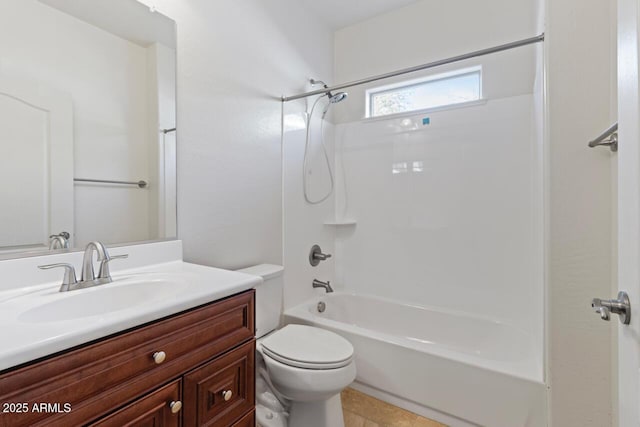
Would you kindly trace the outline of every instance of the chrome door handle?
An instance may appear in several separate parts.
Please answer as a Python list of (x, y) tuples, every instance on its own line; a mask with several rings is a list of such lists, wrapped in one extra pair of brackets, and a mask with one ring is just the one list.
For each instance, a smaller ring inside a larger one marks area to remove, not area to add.
[(600, 314), (601, 320), (610, 321), (610, 313), (618, 314), (620, 322), (626, 325), (630, 324), (631, 312), (630, 301), (626, 292), (620, 291), (618, 294), (617, 299), (607, 300), (603, 300), (598, 298), (594, 298), (591, 304), (595, 311)]

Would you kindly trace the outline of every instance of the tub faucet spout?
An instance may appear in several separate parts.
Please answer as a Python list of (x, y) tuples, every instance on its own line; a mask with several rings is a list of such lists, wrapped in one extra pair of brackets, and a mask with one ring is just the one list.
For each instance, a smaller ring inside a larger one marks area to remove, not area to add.
[(319, 280), (315, 279), (314, 279), (312, 283), (313, 288), (324, 288), (327, 294), (333, 292), (333, 290), (330, 284), (330, 281), (323, 282)]

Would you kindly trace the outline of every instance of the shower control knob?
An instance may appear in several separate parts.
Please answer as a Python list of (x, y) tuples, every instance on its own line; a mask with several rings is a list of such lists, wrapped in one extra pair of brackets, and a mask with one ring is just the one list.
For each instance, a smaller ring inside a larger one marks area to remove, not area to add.
[(319, 265), (320, 262), (326, 260), (332, 256), (331, 254), (324, 254), (319, 246), (320, 245), (313, 245), (310, 252), (309, 257), (309, 261), (311, 265), (315, 267), (315, 266)]

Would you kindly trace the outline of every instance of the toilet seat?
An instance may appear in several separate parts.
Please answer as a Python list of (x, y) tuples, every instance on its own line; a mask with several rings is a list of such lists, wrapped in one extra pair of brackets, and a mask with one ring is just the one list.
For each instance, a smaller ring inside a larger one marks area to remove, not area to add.
[(330, 331), (310, 326), (290, 324), (264, 338), (260, 343), (264, 355), (289, 366), (300, 368), (318, 370), (335, 369), (345, 367), (352, 361), (354, 350), (352, 345), (344, 338)]

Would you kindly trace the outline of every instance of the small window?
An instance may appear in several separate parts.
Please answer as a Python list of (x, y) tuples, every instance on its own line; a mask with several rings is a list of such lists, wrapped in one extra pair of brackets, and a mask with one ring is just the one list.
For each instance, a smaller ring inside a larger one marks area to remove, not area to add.
[(422, 79), (408, 81), (397, 84), (367, 90), (368, 117), (375, 117), (440, 107), (481, 100), (481, 68), (473, 68), (445, 74), (441, 74)]

